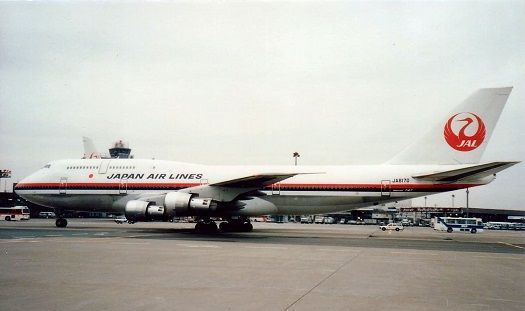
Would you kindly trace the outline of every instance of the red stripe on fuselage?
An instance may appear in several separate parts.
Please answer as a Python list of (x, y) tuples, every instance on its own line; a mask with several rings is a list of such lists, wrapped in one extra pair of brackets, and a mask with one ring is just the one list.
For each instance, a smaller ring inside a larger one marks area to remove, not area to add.
[[(433, 188), (448, 189), (452, 190), (457, 189), (462, 189), (482, 185), (480, 184), (385, 184), (304, 184), (306, 183), (298, 184), (287, 183), (289, 184), (279, 184), (280, 188), (296, 189), (315, 188), (318, 190), (328, 189), (326, 190), (340, 189), (338, 190), (350, 189), (353, 191), (357, 191), (360, 189), (373, 189), (375, 188), (388, 190), (413, 189), (424, 189)], [(115, 182), (69, 182), (65, 183), (53, 182), (47, 183), (20, 183), (16, 185), (15, 189), (21, 189), (35, 187), (83, 187), (87, 188), (92, 187), (102, 188), (107, 187), (118, 187), (125, 184), (128, 188), (139, 187), (172, 187), (187, 188), (202, 185), (198, 183), (135, 183), (129, 182), (125, 183)], [(263, 189), (271, 189), (273, 186), (267, 186)]]

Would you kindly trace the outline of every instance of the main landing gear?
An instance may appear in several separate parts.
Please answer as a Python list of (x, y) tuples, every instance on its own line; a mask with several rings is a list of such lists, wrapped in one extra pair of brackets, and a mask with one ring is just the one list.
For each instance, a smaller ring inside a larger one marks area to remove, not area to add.
[(199, 233), (213, 233), (217, 232), (217, 227), (216, 223), (212, 220), (208, 218), (209, 219), (200, 219), (198, 220), (196, 225), (195, 226), (195, 231)]
[[(252, 225), (247, 217), (234, 218), (236, 219), (231, 218), (226, 221), (220, 223), (219, 227), (220, 231), (225, 232), (250, 232), (254, 229)], [(212, 220), (208, 218), (200, 218), (195, 226), (195, 231), (199, 233), (216, 233), (218, 229), (216, 223)]]
[(250, 222), (249, 218), (245, 217), (240, 217), (242, 218), (233, 219), (229, 219), (228, 221), (220, 223), (219, 227), (221, 231), (226, 232), (250, 232), (253, 230), (253, 226)]

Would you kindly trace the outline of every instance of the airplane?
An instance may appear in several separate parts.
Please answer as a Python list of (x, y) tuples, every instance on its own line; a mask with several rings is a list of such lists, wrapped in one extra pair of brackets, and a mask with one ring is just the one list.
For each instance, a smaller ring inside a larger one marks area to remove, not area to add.
[(85, 137), (82, 137), (84, 150), (84, 154), (83, 159), (93, 159), (110, 158), (107, 156), (103, 155), (99, 153), (94, 144), (91, 138), (87, 137), (83, 136)]
[(124, 214), (129, 221), (168, 221), (181, 216), (195, 216), (197, 220), (195, 228), (198, 232), (214, 232), (218, 230), (215, 219), (223, 219), (218, 228), (222, 231), (250, 232), (253, 228), (248, 217), (264, 215), (308, 215), (344, 211), (488, 184), (495, 179), (497, 173), (518, 163), (517, 161), (479, 163), (503, 108), (513, 87), (487, 88), (476, 91), (438, 122), (427, 134), (385, 163), (377, 165), (315, 166), (216, 166), (147, 159), (73, 159), (53, 161), (21, 181), (16, 185), (15, 192), (28, 201), (55, 209), (57, 227), (67, 227), (67, 221), (64, 217), (64, 211), (101, 211)]

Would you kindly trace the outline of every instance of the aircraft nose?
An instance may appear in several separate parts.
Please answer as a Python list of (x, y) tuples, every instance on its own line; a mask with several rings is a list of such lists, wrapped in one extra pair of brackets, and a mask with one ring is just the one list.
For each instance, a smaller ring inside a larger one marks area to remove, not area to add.
[(39, 172), (36, 172), (24, 178), (16, 184), (14, 188), (14, 192), (18, 195), (26, 199), (27, 199), (26, 196), (31, 193), (29, 192), (34, 189), (30, 188), (33, 186), (35, 182), (38, 182), (38, 176)]

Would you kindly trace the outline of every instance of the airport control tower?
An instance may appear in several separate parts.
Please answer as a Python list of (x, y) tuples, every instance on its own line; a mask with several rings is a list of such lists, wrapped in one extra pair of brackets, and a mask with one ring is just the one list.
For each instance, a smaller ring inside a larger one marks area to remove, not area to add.
[(109, 151), (111, 158), (133, 158), (133, 156), (131, 156), (131, 150), (127, 142), (123, 142), (121, 139), (113, 144), (113, 147), (109, 149)]

